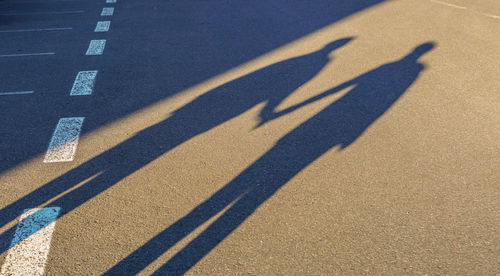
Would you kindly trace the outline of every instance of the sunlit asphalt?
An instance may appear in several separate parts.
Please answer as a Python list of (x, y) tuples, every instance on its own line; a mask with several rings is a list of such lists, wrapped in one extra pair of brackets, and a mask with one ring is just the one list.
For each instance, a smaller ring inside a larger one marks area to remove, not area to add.
[(250, 1), (5, 0), (0, 5), (0, 275), (181, 275), (363, 275), (497, 275), (500, 271), (500, 115), (500, 6), (496, 0), (410, 0)]

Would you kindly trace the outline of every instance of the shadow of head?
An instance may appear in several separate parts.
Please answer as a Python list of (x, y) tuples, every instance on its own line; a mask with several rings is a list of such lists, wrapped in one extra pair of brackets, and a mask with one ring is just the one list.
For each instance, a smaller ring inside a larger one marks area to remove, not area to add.
[(335, 50), (342, 47), (354, 39), (356, 38), (354, 37), (344, 37), (346, 38), (339, 39), (329, 43), (319, 51), (325, 53), (326, 56)]
[(433, 49), (435, 47), (435, 43), (433, 42), (427, 42), (418, 46), (411, 52), (405, 57), (405, 59), (416, 60), (417, 60), (426, 53)]

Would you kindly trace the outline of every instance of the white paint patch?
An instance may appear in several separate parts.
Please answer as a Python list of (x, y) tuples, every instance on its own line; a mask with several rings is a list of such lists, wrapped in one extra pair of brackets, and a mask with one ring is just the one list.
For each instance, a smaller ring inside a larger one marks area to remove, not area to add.
[(53, 52), (49, 52), (47, 53), (36, 53), (18, 54), (8, 54), (0, 55), (0, 57), (17, 57), (34, 56), (40, 56), (51, 55), (55, 55), (55, 53)]
[(440, 1), (436, 0), (430, 0), (433, 2), (439, 4), (444, 5), (455, 8), (460, 9), (468, 9), (465, 7), (456, 5), (445, 2)]
[(107, 40), (91, 40), (87, 51), (86, 54), (87, 55), (102, 55), (105, 47), (106, 41)]
[(72, 161), (74, 157), (76, 150), (81, 129), (84, 121), (84, 117), (70, 117), (68, 118), (61, 118), (58, 123), (54, 132), (47, 151), (43, 163), (64, 162)]
[(95, 29), (94, 32), (105, 32), (109, 31), (111, 21), (98, 21)]
[(33, 91), (20, 91), (18, 92), (0, 92), (0, 96), (17, 95), (31, 94), (35, 92)]
[(500, 19), (500, 16), (495, 15), (491, 14), (484, 14), (485, 16), (496, 19)]
[(72, 30), (72, 27), (64, 27), (62, 28), (51, 28), (33, 29), (26, 29), (8, 30), (0, 30), (0, 33), (7, 33), (24, 32), (32, 32), (49, 31), (59, 31), (68, 30)]
[(46, 207), (48, 208), (25, 210), (17, 227), (9, 250), (4, 263), (0, 272), (0, 276), (35, 275), (43, 275), (50, 248), (51, 239), (55, 228), (56, 220), (60, 211), (60, 207)]
[(0, 14), (1, 15), (6, 16), (10, 16), (29, 15), (49, 15), (68, 14), (75, 14), (82, 13), (86, 12), (82, 10), (78, 10), (76, 11), (62, 11), (44, 12), (34, 12), (18, 13), (14, 13)]
[(116, 0), (106, 0), (106, 3), (115, 3), (118, 1)]
[(112, 7), (106, 7), (102, 9), (101, 16), (112, 16), (114, 12), (114, 8)]
[(90, 95), (92, 94), (95, 81), (98, 71), (82, 71), (77, 74), (77, 75), (70, 93), (71, 96), (84, 95)]

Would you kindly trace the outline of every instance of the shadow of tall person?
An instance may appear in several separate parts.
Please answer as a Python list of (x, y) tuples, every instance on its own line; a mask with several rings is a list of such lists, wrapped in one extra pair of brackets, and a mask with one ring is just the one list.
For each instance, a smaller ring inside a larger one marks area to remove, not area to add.
[[(94, 197), (175, 147), (192, 138), (211, 129), (245, 112), (258, 104), (265, 102), (264, 113), (274, 109), (279, 103), (299, 87), (316, 75), (331, 59), (329, 55), (332, 51), (347, 44), (352, 38), (348, 37), (330, 43), (320, 50), (312, 53), (276, 63), (216, 88), (200, 96), (176, 111), (167, 119), (143, 130), (127, 140), (48, 183), (0, 210), (0, 227), (16, 218), (21, 210), (42, 204), (65, 192), (68, 192), (52, 202), (51, 206), (60, 207), (59, 218)], [(14, 226), (7, 231), (0, 235), (0, 253), (11, 247), (10, 240), (13, 234)], [(89, 180), (76, 188), (74, 187), (85, 180)]]
[(179, 275), (185, 273), (230, 234), (264, 202), (293, 177), (334, 146), (339, 145), (344, 148), (353, 143), (364, 131), (396, 102), (418, 77), (425, 66), (417, 61), (424, 54), (434, 47), (434, 43), (425, 43), (415, 48), (411, 53), (399, 60), (379, 67), (304, 102), (276, 114), (267, 114), (268, 118), (263, 118), (264, 122), (285, 114), (348, 87), (353, 87), (349, 92), (283, 137), (270, 150), (234, 179), (208, 199), (127, 257), (107, 272), (108, 275), (116, 275), (126, 272), (136, 273), (140, 271), (196, 228), (226, 208), (229, 208), (206, 229), (158, 270), (154, 275)]

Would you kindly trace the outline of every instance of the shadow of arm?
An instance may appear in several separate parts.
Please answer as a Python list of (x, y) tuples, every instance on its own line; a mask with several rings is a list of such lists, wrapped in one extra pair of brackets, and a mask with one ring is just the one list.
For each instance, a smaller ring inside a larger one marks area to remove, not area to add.
[(278, 112), (274, 112), (269, 115), (265, 116), (261, 116), (261, 121), (258, 126), (259, 127), (270, 121), (275, 119), (293, 112), (296, 110), (329, 96), (341, 91), (351, 86), (356, 85), (358, 77), (354, 79), (341, 84), (320, 94), (313, 97), (303, 102), (287, 108)]

